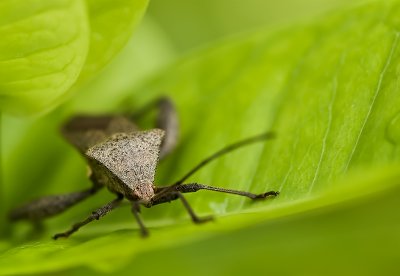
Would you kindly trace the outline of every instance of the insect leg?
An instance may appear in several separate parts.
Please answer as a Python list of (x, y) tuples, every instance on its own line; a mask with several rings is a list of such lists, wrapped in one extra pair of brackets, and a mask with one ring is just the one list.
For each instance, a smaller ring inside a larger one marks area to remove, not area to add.
[(270, 191), (260, 194), (255, 194), (248, 192), (230, 189), (215, 187), (197, 183), (187, 183), (189, 184), (184, 184), (176, 185), (175, 188), (178, 191), (185, 193), (197, 192), (199, 190), (207, 190), (226, 193), (233, 194), (234, 194), (247, 197), (253, 199), (253, 200), (264, 199), (268, 197), (274, 197), (280, 194), (276, 191)]
[(118, 197), (112, 201), (94, 211), (89, 217), (84, 220), (73, 225), (70, 230), (67, 231), (62, 233), (55, 234), (53, 237), (55, 240), (61, 237), (65, 237), (66, 238), (70, 236), (72, 234), (77, 231), (82, 227), (91, 222), (95, 220), (99, 220), (99, 219), (107, 214), (114, 209), (120, 204), (123, 199), (123, 195), (118, 195)]
[(167, 98), (161, 98), (158, 103), (159, 112), (156, 125), (159, 128), (163, 129), (165, 132), (165, 136), (162, 144), (160, 150), (160, 159), (163, 158), (174, 149), (177, 143), (179, 131), (179, 126), (177, 114), (175, 107), (171, 100)]
[(9, 219), (13, 221), (24, 220), (38, 221), (43, 219), (49, 217), (53, 216), (62, 212), (74, 205), (91, 196), (95, 194), (102, 186), (95, 186), (91, 188), (81, 191), (68, 194), (60, 195), (55, 195), (43, 197), (21, 206), (10, 211), (9, 215)]
[(160, 150), (160, 159), (164, 158), (165, 156), (175, 148), (178, 139), (179, 129), (178, 118), (176, 110), (174, 105), (170, 99), (166, 97), (162, 97), (151, 102), (136, 113), (132, 117), (135, 119), (141, 117), (145, 114), (154, 109), (158, 109), (158, 113), (156, 121), (156, 127), (165, 130), (165, 136), (162, 144)]
[(196, 183), (189, 183), (185, 184), (176, 184), (169, 186), (163, 187), (159, 187), (155, 196), (153, 200), (152, 205), (156, 205), (161, 203), (168, 202), (174, 200), (178, 198), (173, 192), (189, 193), (196, 192), (200, 190), (207, 190), (226, 193), (239, 195), (247, 197), (254, 200), (264, 199), (270, 197), (274, 197), (279, 195), (279, 191), (270, 191), (260, 194), (254, 194), (249, 192), (236, 190), (217, 187)]
[(139, 202), (136, 201), (132, 203), (132, 207), (131, 210), (134, 215), (137, 222), (140, 228), (141, 233), (142, 237), (146, 237), (150, 234), (149, 233), (142, 220), (140, 216), (140, 206)]
[(193, 210), (184, 196), (180, 192), (176, 192), (177, 195), (181, 200), (185, 208), (188, 212), (191, 218), (194, 223), (198, 224), (206, 222), (213, 220), (213, 217), (211, 216), (203, 217), (201, 218), (197, 216)]
[(201, 223), (213, 220), (213, 217), (211, 216), (201, 218), (196, 215), (194, 211), (191, 207), (186, 199), (182, 194), (182, 193), (173, 189), (169, 190), (170, 188), (174, 188), (174, 186), (169, 186), (159, 190), (161, 192), (158, 194), (156, 194), (152, 200), (150, 205), (145, 205), (146, 207), (150, 207), (156, 205), (173, 201), (177, 199), (181, 200), (185, 208), (188, 212), (191, 218), (194, 223)]

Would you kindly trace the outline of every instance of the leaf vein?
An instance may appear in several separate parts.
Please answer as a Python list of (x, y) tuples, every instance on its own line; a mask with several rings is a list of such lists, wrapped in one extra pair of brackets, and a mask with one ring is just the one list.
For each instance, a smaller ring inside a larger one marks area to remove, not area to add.
[(348, 171), (348, 168), (353, 159), (355, 152), (358, 147), (361, 137), (365, 129), (365, 127), (369, 119), (376, 101), (376, 100), (380, 93), (383, 80), (389, 66), (392, 61), (393, 56), (394, 52), (397, 47), (399, 38), (400, 36), (400, 32), (396, 32), (395, 37), (390, 50), (386, 61), (384, 67), (379, 76), (378, 83), (375, 91), (374, 96), (370, 105), (367, 113), (360, 130), (357, 137), (355, 144), (350, 154), (349, 160), (348, 161), (344, 170), (345, 172)]
[(309, 194), (314, 189), (315, 183), (316, 182), (320, 172), (322, 162), (326, 152), (327, 140), (330, 133), (332, 127), (333, 111), (333, 106), (336, 100), (338, 82), (337, 84), (337, 72), (333, 80), (333, 85), (332, 98), (329, 105), (328, 110), (328, 123), (323, 139), (322, 143), (322, 147), (320, 156), (314, 176), (309, 188)]

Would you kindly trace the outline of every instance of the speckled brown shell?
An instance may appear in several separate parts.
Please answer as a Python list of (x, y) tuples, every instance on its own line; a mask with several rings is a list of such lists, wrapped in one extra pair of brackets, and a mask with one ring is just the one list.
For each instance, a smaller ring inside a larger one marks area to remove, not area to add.
[(103, 183), (111, 190), (123, 194), (128, 198), (138, 199), (148, 201), (154, 194), (153, 186), (156, 167), (158, 162), (160, 147), (164, 135), (164, 131), (159, 129), (154, 129), (146, 131), (136, 131), (128, 133), (118, 133), (111, 136), (105, 140), (89, 148), (86, 152), (86, 156), (94, 161), (98, 165), (96, 169), (99, 178), (103, 178)]

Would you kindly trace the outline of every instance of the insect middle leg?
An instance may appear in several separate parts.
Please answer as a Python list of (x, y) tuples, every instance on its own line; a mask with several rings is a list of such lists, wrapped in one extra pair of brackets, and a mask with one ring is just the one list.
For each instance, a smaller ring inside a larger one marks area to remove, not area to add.
[(134, 215), (137, 222), (140, 228), (142, 238), (143, 237), (147, 237), (149, 234), (149, 232), (145, 226), (140, 216), (140, 204), (138, 201), (134, 201), (133, 203), (132, 201), (132, 206), (131, 210)]
[(61, 237), (68, 237), (72, 234), (77, 231), (82, 227), (95, 220), (99, 220), (99, 219), (107, 214), (114, 209), (119, 206), (119, 205), (123, 199), (123, 195), (118, 195), (118, 197), (112, 201), (94, 211), (89, 217), (84, 220), (73, 225), (70, 230), (66, 231), (62, 233), (59, 233), (53, 236), (53, 239), (57, 239)]
[(194, 223), (198, 224), (206, 222), (213, 220), (213, 217), (211, 216), (202, 217), (198, 217), (193, 210), (184, 196), (180, 192), (176, 192), (177, 195), (181, 200), (185, 208), (188, 212), (191, 218)]

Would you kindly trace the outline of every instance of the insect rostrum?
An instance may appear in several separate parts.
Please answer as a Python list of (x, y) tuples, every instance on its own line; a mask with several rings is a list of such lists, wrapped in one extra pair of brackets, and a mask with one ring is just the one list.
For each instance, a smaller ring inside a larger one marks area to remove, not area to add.
[[(180, 199), (194, 223), (208, 222), (213, 217), (198, 217), (182, 194), (204, 190), (208, 190), (233, 194), (248, 197), (254, 200), (277, 196), (279, 192), (271, 191), (260, 194), (215, 187), (197, 183), (184, 183), (190, 176), (206, 164), (224, 154), (248, 144), (273, 138), (274, 134), (269, 132), (243, 140), (224, 148), (205, 159), (172, 185), (160, 187), (154, 184), (154, 177), (158, 161), (166, 156), (176, 145), (178, 133), (178, 123), (176, 111), (171, 101), (167, 98), (161, 98), (151, 103), (132, 116), (76, 116), (65, 124), (62, 131), (67, 140), (78, 149), (88, 162), (92, 187), (81, 191), (63, 195), (56, 195), (43, 197), (10, 211), (10, 219), (14, 221), (19, 220), (29, 220), (35, 222), (60, 213), (83, 200), (95, 194), (99, 190), (104, 187), (116, 195), (116, 199), (99, 208), (84, 220), (75, 224), (67, 231), (54, 235), (54, 239), (62, 237), (67, 237), (91, 221), (99, 219), (118, 206), (124, 198), (130, 201), (132, 206), (131, 210), (139, 224), (142, 236), (147, 236), (148, 232), (140, 217), (140, 206), (150, 207), (175, 200)], [(141, 131), (134, 122), (139, 117), (143, 116), (155, 107), (159, 109), (156, 128), (151, 130)]]

